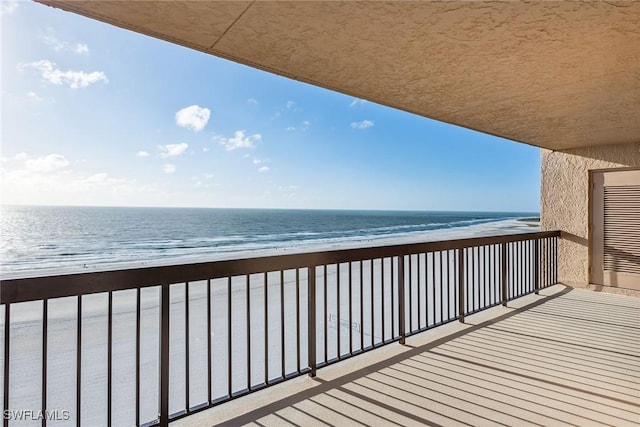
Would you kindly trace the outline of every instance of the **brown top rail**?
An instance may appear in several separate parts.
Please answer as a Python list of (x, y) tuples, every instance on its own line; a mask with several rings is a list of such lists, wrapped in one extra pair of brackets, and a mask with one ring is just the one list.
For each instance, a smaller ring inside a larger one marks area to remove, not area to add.
[(302, 253), (218, 261), (100, 271), (92, 272), (4, 279), (0, 279), (0, 303), (4, 304), (48, 299), (130, 289), (169, 284), (237, 276), (331, 264), (445, 250), (465, 248), (514, 242), (543, 238), (560, 237), (560, 231), (546, 231), (473, 238), (417, 243)]

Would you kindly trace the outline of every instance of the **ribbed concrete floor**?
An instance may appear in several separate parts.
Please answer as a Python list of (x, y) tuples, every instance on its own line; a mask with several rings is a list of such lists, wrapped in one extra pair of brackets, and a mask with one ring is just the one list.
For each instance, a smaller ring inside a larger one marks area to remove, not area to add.
[(409, 338), (406, 346), (394, 344), (318, 371), (317, 378), (302, 377), (189, 417), (172, 424), (193, 426), (230, 425), (279, 426), (422, 425), (522, 426), (527, 425), (593, 425), (640, 426), (640, 299), (556, 286), (541, 292), (540, 296), (531, 295), (510, 304), (508, 308), (498, 307), (468, 318), (466, 325), (452, 324)]

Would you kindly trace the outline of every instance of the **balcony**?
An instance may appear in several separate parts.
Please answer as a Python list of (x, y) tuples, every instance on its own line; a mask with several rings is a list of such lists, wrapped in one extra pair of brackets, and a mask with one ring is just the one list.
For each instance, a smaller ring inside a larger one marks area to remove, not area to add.
[[(210, 425), (216, 423), (302, 424), (363, 422), (367, 424), (592, 424), (626, 425), (638, 421), (640, 400), (636, 390), (639, 382), (638, 300), (571, 290), (557, 286), (557, 247), (560, 233), (556, 231), (202, 263), (39, 277), (4, 279), (0, 282), (4, 315), (3, 336), (3, 406), (4, 410), (68, 411), (69, 425)], [(5, 418), (4, 425), (16, 425), (20, 422)], [(252, 399), (237, 399), (257, 391)]]
[(508, 308), (496, 307), (466, 319), (464, 324), (454, 323), (408, 338), (404, 347), (394, 345), (322, 370), (315, 379), (302, 377), (264, 392), (265, 396), (235, 401), (174, 423), (178, 426), (249, 425), (466, 425), (484, 426), (497, 425), (523, 426), (528, 425), (590, 425), (635, 426), (640, 418), (639, 369), (640, 344), (638, 340), (640, 299), (599, 293), (557, 285), (509, 303)]

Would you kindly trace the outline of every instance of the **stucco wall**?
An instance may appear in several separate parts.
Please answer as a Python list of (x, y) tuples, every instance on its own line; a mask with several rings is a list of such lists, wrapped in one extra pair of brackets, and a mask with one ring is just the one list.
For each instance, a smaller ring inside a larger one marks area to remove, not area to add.
[(543, 230), (561, 230), (563, 234), (559, 250), (559, 280), (567, 285), (582, 286), (587, 284), (589, 261), (588, 256), (589, 174), (589, 170), (625, 167), (640, 167), (640, 142), (631, 144), (614, 145), (557, 151), (542, 150), (541, 225)]

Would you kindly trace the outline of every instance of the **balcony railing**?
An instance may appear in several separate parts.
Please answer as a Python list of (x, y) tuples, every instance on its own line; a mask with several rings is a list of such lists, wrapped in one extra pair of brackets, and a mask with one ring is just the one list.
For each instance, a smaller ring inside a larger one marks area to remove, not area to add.
[[(557, 246), (560, 232), (554, 231), (434, 242), (307, 253), (191, 264), (0, 280), (0, 294), (4, 317), (3, 400), (4, 426), (10, 425), (6, 412), (37, 403), (25, 403), (16, 393), (21, 380), (13, 365), (40, 376), (38, 409), (46, 414), (51, 402), (51, 345), (58, 342), (52, 334), (75, 334), (64, 361), (75, 381), (75, 407), (71, 412), (77, 425), (102, 424), (166, 425), (174, 420), (306, 373), (315, 375), (317, 369), (395, 341), (404, 343), (405, 337), (495, 306), (557, 283)], [(13, 351), (25, 333), (25, 319), (11, 313), (26, 311), (39, 313), (31, 333), (42, 352), (35, 357), (33, 349)], [(27, 363), (21, 355), (30, 350), (33, 360)], [(106, 338), (99, 340), (100, 326), (106, 329)], [(106, 366), (96, 363), (96, 351)], [(65, 304), (67, 315), (57, 314)], [(87, 393), (93, 403), (87, 408)]]

